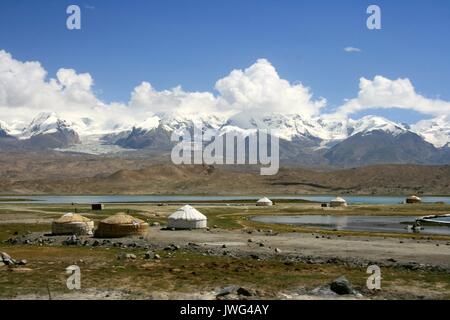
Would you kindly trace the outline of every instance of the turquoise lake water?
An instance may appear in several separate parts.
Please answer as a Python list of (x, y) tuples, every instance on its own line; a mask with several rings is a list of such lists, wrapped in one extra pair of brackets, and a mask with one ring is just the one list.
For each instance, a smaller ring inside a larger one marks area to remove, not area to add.
[[(174, 201), (179, 202), (202, 201), (221, 201), (244, 200), (256, 200), (265, 195), (255, 196), (193, 196), (171, 195), (107, 195), (105, 196), (1, 196), (0, 199), (26, 199), (43, 202), (43, 203), (62, 204), (78, 203), (79, 204), (104, 203), (150, 202), (157, 202)], [(344, 196), (349, 204), (398, 204), (404, 201), (406, 197), (366, 196)], [(271, 196), (271, 200), (284, 199), (301, 199), (320, 202), (328, 202), (336, 196)], [(422, 197), (423, 202), (427, 202), (431, 203), (438, 202), (442, 202), (450, 204), (450, 197)], [(30, 201), (20, 201), (20, 203), (26, 203)]]

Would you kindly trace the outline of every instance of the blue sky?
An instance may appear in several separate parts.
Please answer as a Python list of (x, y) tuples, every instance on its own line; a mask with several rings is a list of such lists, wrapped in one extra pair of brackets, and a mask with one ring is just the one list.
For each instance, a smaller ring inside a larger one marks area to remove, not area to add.
[[(95, 80), (95, 93), (104, 101), (128, 101), (132, 90), (143, 81), (149, 81), (158, 91), (180, 85), (188, 91), (214, 91), (214, 82), (227, 75), (232, 69), (249, 67), (259, 58), (267, 58), (277, 70), (281, 77), (293, 83), (300, 82), (309, 87), (316, 97), (326, 97), (330, 110), (341, 105), (346, 98), (353, 98), (357, 95), (359, 79), (363, 77), (370, 79), (379, 74), (390, 79), (409, 78), (418, 93), (430, 98), (450, 99), (450, 0), (420, 1), (367, 1), (347, 0), (343, 1), (257, 0), (199, 0), (129, 1), (107, 0), (72, 1), (52, 0), (46, 1), (2, 0), (0, 4), (0, 48), (12, 54), (15, 59), (22, 61), (40, 61), (51, 77), (62, 67), (75, 69), (79, 72), (89, 72)], [(414, 122), (426, 116), (410, 110), (365, 110), (355, 115), (374, 113), (407, 122)], [(68, 31), (65, 26), (67, 15), (65, 11), (69, 4), (78, 4), (82, 10), (82, 31)], [(371, 4), (378, 4), (382, 10), (382, 30), (371, 31), (366, 28), (366, 8)], [(342, 49), (349, 46), (360, 48), (362, 52), (349, 54)]]

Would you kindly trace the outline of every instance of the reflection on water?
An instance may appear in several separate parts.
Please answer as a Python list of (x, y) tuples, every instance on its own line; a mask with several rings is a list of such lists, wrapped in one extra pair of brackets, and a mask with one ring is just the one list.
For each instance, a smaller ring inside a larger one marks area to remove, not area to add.
[[(412, 216), (341, 216), (319, 215), (303, 215), (301, 216), (257, 216), (252, 218), (253, 221), (268, 223), (284, 224), (311, 227), (318, 227), (326, 229), (340, 230), (359, 231), (381, 232), (404, 233), (410, 233), (415, 232), (407, 226), (412, 226), (417, 218)], [(450, 227), (444, 226), (424, 226), (420, 233), (427, 234), (450, 235)]]

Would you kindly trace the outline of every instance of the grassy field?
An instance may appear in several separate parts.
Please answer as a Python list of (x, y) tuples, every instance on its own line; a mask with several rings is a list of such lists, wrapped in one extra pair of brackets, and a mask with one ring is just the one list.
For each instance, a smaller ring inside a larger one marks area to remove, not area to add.
[[(309, 203), (280, 203), (272, 207), (259, 207), (244, 204), (236, 205), (216, 205), (198, 204), (197, 208), (208, 217), (208, 225), (224, 229), (240, 229), (244, 228), (261, 229), (270, 229), (277, 232), (317, 232), (325, 234), (359, 235), (370, 236), (380, 236), (411, 237), (412, 235), (407, 233), (403, 234), (375, 233), (352, 231), (338, 231), (326, 230), (315, 227), (307, 227), (260, 223), (250, 220), (251, 216), (274, 215), (364, 215), (372, 216), (376, 215), (385, 216), (421, 216), (450, 213), (450, 205), (442, 204), (388, 205), (354, 205), (343, 208), (321, 208), (319, 204)], [(125, 212), (150, 223), (157, 222), (163, 225), (167, 222), (166, 217), (177, 209), (180, 205), (170, 205), (160, 206), (153, 204), (109, 204), (103, 211), (92, 211), (90, 206), (84, 205), (54, 205), (32, 204), (0, 204), (0, 236), (6, 233), (5, 226), (1, 222), (12, 219), (25, 222), (22, 229), (30, 230), (33, 223), (33, 218), (42, 219), (41, 224), (50, 224), (52, 220), (59, 217), (66, 212), (76, 212), (81, 213), (97, 222), (118, 212)], [(414, 237), (421, 238), (429, 238), (450, 240), (449, 236), (434, 236), (415, 234)]]
[[(0, 298), (9, 298), (22, 295), (31, 294), (47, 297), (49, 288), (51, 293), (69, 293), (65, 285), (66, 280), (65, 267), (75, 264), (81, 267), (82, 279), (82, 290), (93, 288), (100, 291), (105, 290), (131, 292), (138, 298), (149, 296), (155, 291), (182, 292), (192, 292), (209, 291), (232, 284), (236, 284), (257, 290), (266, 298), (276, 298), (276, 292), (283, 291), (288, 292), (302, 289), (308, 291), (345, 274), (358, 290), (364, 287), (367, 275), (363, 269), (334, 265), (312, 265), (301, 263), (287, 263), (278, 260), (260, 261), (245, 259), (233, 259), (228, 257), (206, 256), (184, 251), (178, 251), (170, 257), (165, 251), (160, 251), (161, 261), (143, 260), (144, 250), (133, 250), (138, 259), (129, 261), (118, 260), (117, 255), (121, 249), (89, 248), (79, 247), (73, 248), (57, 247), (15, 246), (3, 248), (16, 259), (26, 258), (30, 262), (23, 270), (9, 271), (0, 269)], [(392, 295), (408, 297), (412, 287), (424, 290), (436, 298), (443, 299), (450, 299), (450, 274), (403, 271), (383, 268), (382, 297)], [(377, 294), (369, 295), (377, 299)]]

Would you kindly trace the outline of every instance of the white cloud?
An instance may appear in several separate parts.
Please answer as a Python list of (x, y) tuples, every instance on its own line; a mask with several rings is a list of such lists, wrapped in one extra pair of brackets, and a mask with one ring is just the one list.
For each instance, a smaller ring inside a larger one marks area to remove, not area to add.
[(313, 100), (311, 90), (301, 84), (290, 84), (287, 80), (281, 79), (273, 66), (265, 59), (259, 59), (256, 63), (244, 70), (234, 70), (227, 76), (216, 83), (216, 88), (220, 94), (220, 104), (237, 111), (252, 110), (259, 110), (263, 112), (269, 112), (286, 113), (290, 114), (297, 113), (309, 117), (317, 115), (321, 109), (326, 105), (326, 100), (322, 98), (318, 100)]
[(122, 106), (116, 104), (106, 105), (96, 97), (92, 90), (93, 80), (89, 73), (78, 74), (73, 69), (59, 69), (56, 74), (56, 78), (47, 79), (47, 71), (37, 62), (23, 62), (16, 60), (7, 52), (0, 50), (0, 118), (16, 129), (26, 126), (39, 112), (55, 112), (63, 117), (79, 121), (84, 118), (96, 119), (99, 130), (107, 122), (111, 122), (111, 118), (119, 119), (128, 117)]
[(353, 47), (349, 46), (351, 47), (345, 47), (344, 50), (345, 52), (350, 53), (358, 53), (363, 51), (359, 48)]
[(139, 86), (135, 87), (131, 95), (131, 99), (129, 103), (134, 112), (155, 113), (169, 113), (177, 111), (178, 112), (191, 114), (192, 113), (205, 113), (218, 112), (217, 108), (217, 100), (212, 93), (206, 92), (186, 92), (179, 86), (170, 90), (156, 91), (149, 82), (142, 82)]
[(292, 85), (286, 80), (280, 78), (274, 67), (266, 59), (261, 59), (245, 70), (234, 70), (227, 76), (217, 81), (215, 87), (220, 95), (216, 96), (209, 92), (186, 92), (180, 86), (170, 90), (156, 91), (149, 82), (142, 82), (132, 93), (129, 105), (136, 111), (151, 113), (166, 112), (199, 113), (235, 113), (248, 110), (255, 110), (267, 112), (290, 113), (299, 113), (308, 117), (319, 113), (320, 108), (324, 107), (326, 103), (325, 99), (312, 100), (312, 94), (309, 89), (300, 84)]
[(245, 70), (234, 70), (216, 83), (217, 96), (210, 92), (190, 92), (183, 90), (180, 86), (167, 90), (158, 91), (147, 81), (135, 87), (127, 104), (115, 103), (106, 104), (98, 98), (93, 91), (94, 80), (89, 73), (78, 73), (74, 70), (62, 68), (57, 71), (55, 78), (48, 78), (46, 70), (37, 62), (22, 62), (15, 59), (7, 52), (0, 50), (0, 119), (18, 128), (23, 127), (40, 112), (54, 112), (76, 123), (77, 128), (82, 129), (87, 117), (95, 121), (95, 128), (99, 131), (125, 123), (130, 127), (157, 113), (171, 113), (215, 115), (228, 115), (246, 110), (283, 113), (299, 113), (307, 117), (318, 115), (320, 110), (326, 103), (325, 99), (313, 100), (311, 90), (300, 84), (290, 84), (287, 80), (281, 79), (273, 66), (266, 59), (261, 59)]
[[(128, 103), (106, 103), (100, 100), (93, 91), (94, 81), (90, 73), (78, 73), (74, 70), (62, 68), (58, 70), (54, 78), (49, 78), (46, 71), (39, 62), (22, 62), (15, 59), (7, 52), (0, 50), (0, 119), (15, 130), (26, 126), (39, 112), (55, 112), (65, 119), (75, 122), (76, 127), (81, 130), (86, 127), (86, 123), (93, 122), (89, 129), (99, 133), (113, 128), (118, 130), (127, 129), (137, 123), (141, 122), (157, 113), (177, 113), (203, 115), (228, 115), (245, 111), (260, 113), (299, 114), (307, 118), (321, 115), (321, 110), (327, 105), (324, 98), (315, 99), (310, 89), (300, 84), (293, 84), (281, 78), (269, 61), (261, 59), (247, 69), (235, 70), (216, 82), (215, 87), (217, 94), (210, 92), (190, 92), (178, 87), (167, 90), (158, 91), (149, 82), (143, 82), (133, 89)], [(346, 102), (333, 116), (346, 117), (351, 114), (368, 108), (390, 108), (395, 107), (415, 110), (424, 114), (437, 115), (450, 114), (450, 103), (439, 99), (429, 99), (417, 93), (408, 79), (391, 80), (377, 75), (372, 81), (361, 77), (360, 90), (357, 97)]]
[(445, 101), (438, 99), (433, 99), (427, 98), (417, 93), (410, 80), (406, 78), (404, 79), (391, 80), (381, 76), (375, 76), (373, 80), (369, 80), (364, 78), (360, 79), (359, 89), (358, 97), (347, 101), (344, 105), (339, 108), (337, 113), (348, 115), (362, 110), (375, 108), (382, 109), (399, 108), (412, 110), (429, 115), (437, 115), (450, 114), (450, 102)]

